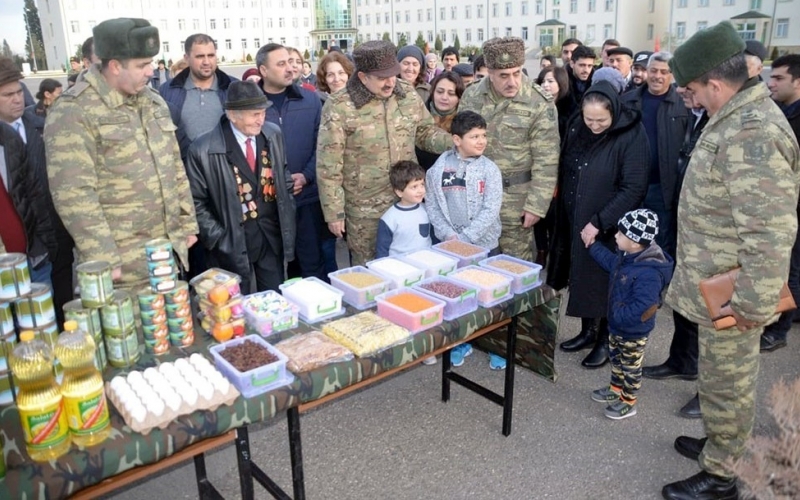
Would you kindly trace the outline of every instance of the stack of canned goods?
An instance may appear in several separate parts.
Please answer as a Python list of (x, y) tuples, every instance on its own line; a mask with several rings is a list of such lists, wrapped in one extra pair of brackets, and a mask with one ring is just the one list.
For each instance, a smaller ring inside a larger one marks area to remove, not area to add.
[(133, 300), (128, 292), (118, 290), (113, 292), (111, 302), (102, 306), (100, 310), (101, 322), (107, 353), (108, 363), (115, 367), (122, 368), (131, 366), (140, 358), (139, 343), (134, 318)]
[(30, 272), (26, 256), (20, 253), (8, 253), (4, 254), (0, 254), (0, 299), (12, 299), (26, 294), (31, 291), (31, 285)]
[(102, 372), (107, 365), (107, 358), (100, 316), (100, 309), (84, 307), (81, 299), (75, 299), (63, 305), (64, 316), (66, 321), (72, 320), (77, 322), (80, 330), (90, 335), (95, 341), (96, 346), (95, 363), (96, 367)]
[(169, 351), (169, 347), (167, 317), (164, 294), (153, 292), (150, 288), (146, 288), (137, 294), (140, 318), (142, 325), (145, 347), (145, 351), (152, 354), (159, 355), (163, 354)]
[[(48, 284), (38, 283), (30, 283), (30, 292), (13, 300), (14, 309), (17, 325), (22, 330), (33, 330), (36, 337), (48, 344), (49, 348), (54, 349), (59, 334), (51, 288)], [(61, 376), (63, 372), (60, 362), (56, 359), (54, 363), (54, 371), (57, 378)]]
[(193, 344), (194, 340), (192, 313), (189, 295), (189, 287), (187, 282), (183, 281), (177, 281), (175, 289), (165, 294), (167, 319), (170, 344), (177, 346), (188, 346)]
[(145, 251), (146, 255), (151, 287), (152, 291), (156, 293), (164, 293), (175, 289), (177, 281), (177, 275), (172, 245), (170, 241), (164, 238), (161, 238), (149, 241), (145, 244)]
[(0, 301), (0, 405), (4, 405), (12, 403), (14, 399), (13, 392), (13, 382), (8, 363), (8, 358), (16, 343), (16, 334), (14, 326), (14, 321), (10, 302), (4, 302)]

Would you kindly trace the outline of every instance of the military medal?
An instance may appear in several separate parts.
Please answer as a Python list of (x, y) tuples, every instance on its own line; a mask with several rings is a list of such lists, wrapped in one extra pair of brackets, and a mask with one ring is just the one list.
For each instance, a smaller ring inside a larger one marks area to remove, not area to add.
[[(240, 202), (242, 206), (242, 220), (255, 219), (258, 217), (258, 208), (253, 193), (253, 188), (250, 183), (244, 182), (240, 174), (240, 170), (236, 165), (232, 165), (233, 170), (237, 186)], [(276, 196), (275, 183), (270, 161), (267, 150), (261, 150), (261, 169), (259, 182), (262, 187), (261, 191), (265, 201), (270, 202), (276, 201)]]

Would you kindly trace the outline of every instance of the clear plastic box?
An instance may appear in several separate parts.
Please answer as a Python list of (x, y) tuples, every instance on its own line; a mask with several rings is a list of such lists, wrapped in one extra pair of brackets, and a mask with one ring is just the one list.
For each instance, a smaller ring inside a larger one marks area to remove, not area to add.
[[(449, 321), (474, 311), (477, 309), (478, 305), (477, 295), (478, 291), (475, 285), (470, 285), (450, 279), (446, 277), (436, 277), (423, 280), (412, 288), (424, 294), (429, 295), (445, 302), (444, 312), (443, 317), (445, 321)], [(466, 290), (459, 297), (451, 298), (427, 289), (424, 286), (435, 282), (444, 282), (457, 286)]]
[(335, 317), (345, 312), (342, 303), (343, 292), (315, 277), (300, 279), (293, 279), (279, 285), (282, 295), (297, 306), (300, 318), (307, 323), (312, 323)]
[[(406, 262), (396, 257), (385, 257), (367, 262), (366, 267), (372, 271), (391, 281), (396, 289), (413, 286), (424, 278), (425, 274), (424, 270), (416, 266)], [(401, 269), (397, 272), (393, 272), (387, 269), (398, 265)], [(409, 268), (405, 270), (401, 268)]]
[[(244, 337), (233, 339), (217, 345), (211, 346), (209, 350), (214, 360), (216, 367), (237, 389), (246, 398), (250, 398), (288, 384), (294, 380), (294, 376), (286, 370), (288, 358), (260, 337), (256, 335), (249, 335)], [(243, 343), (248, 340), (256, 343), (266, 348), (273, 355), (278, 358), (278, 361), (241, 373), (219, 354), (226, 349)]]
[[(542, 267), (538, 264), (527, 261), (507, 255), (503, 254), (482, 260), (479, 265), (488, 269), (494, 272), (495, 271), (512, 277), (512, 291), (516, 294), (524, 293), (540, 285), (541, 281), (539, 278)], [(505, 261), (527, 267), (530, 270), (523, 272), (516, 272), (491, 265), (498, 261)]]
[[(228, 298), (237, 296), (241, 294), (240, 287), (241, 279), (239, 275), (217, 268), (211, 268), (190, 280), (190, 284), (194, 289), (196, 294), (202, 299), (215, 303), (219, 302), (222, 303), (227, 302)], [(218, 299), (212, 292), (219, 293), (222, 289), (226, 290), (228, 297), (224, 300), (214, 300)]]
[[(443, 313), (445, 302), (435, 297), (407, 288), (390, 291), (380, 295), (376, 298), (378, 315), (400, 326), (405, 328), (414, 334), (441, 324), (444, 318)], [(387, 301), (387, 299), (400, 294), (408, 294), (413, 295), (432, 303), (432, 306), (417, 312), (412, 312)]]
[(460, 245), (466, 246), (463, 248), (472, 247), (475, 253), (464, 255), (448, 250), (447, 247), (452, 245), (453, 241), (445, 241), (432, 246), (435, 251), (440, 252), (448, 256), (458, 259), (458, 268), (477, 264), (488, 256), (490, 250), (464, 242), (456, 242)]
[(199, 309), (216, 322), (224, 322), (244, 317), (243, 306), (241, 296), (230, 299), (228, 302), (222, 304), (216, 305), (205, 299), (199, 299)]
[[(376, 306), (375, 297), (391, 289), (393, 284), (381, 275), (362, 266), (355, 266), (348, 268), (333, 272), (328, 274), (332, 286), (339, 289), (343, 292), (343, 300), (358, 310), (363, 310)], [(380, 282), (375, 284), (362, 287), (357, 287), (341, 279), (343, 275), (351, 274), (356, 272), (367, 274), (380, 280)]]
[(458, 267), (459, 259), (431, 249), (424, 249), (402, 255), (398, 258), (414, 266), (425, 270), (425, 278), (433, 278), (439, 276), (445, 276), (451, 273)]
[(271, 290), (244, 296), (243, 303), (244, 315), (248, 326), (262, 336), (266, 337), (274, 333), (298, 327), (298, 307), (286, 300), (283, 296)]
[[(467, 286), (475, 286), (478, 290), (478, 302), (480, 306), (488, 308), (498, 304), (514, 296), (511, 287), (512, 277), (499, 272), (495, 272), (479, 266), (467, 266), (458, 270), (448, 277)], [(485, 284), (480, 282), (467, 279), (462, 274), (469, 270), (479, 271), (481, 274), (488, 273), (496, 276), (496, 283), (490, 284)]]

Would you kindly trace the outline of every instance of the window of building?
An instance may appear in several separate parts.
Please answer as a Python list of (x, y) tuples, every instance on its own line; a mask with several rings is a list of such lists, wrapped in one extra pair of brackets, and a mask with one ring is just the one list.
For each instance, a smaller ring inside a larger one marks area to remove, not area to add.
[(447, 37), (446, 30), (441, 30), (440, 33), (440, 38), (442, 42), (446, 42), (447, 41)]
[(587, 25), (586, 38), (586, 43), (588, 44), (594, 41), (595, 40), (596, 28), (594, 24), (589, 24), (591, 25)]
[(588, 12), (594, 12), (596, 9), (596, 0), (588, 0), (588, 7), (587, 5)]
[(88, 20), (88, 25), (89, 29), (93, 29), (96, 25), (97, 24), (96, 21), (90, 20), (89, 22)]
[(750, 9), (753, 10), (757, 10), (761, 9), (762, 5), (762, 1), (760, 0), (750, 0)]
[(686, 23), (684, 22), (680, 22), (676, 23), (676, 38), (680, 40), (682, 40), (686, 38)]
[(528, 27), (523, 26), (521, 30), (521, 38), (526, 41), (528, 40)]
[(72, 33), (78, 33), (80, 30), (79, 25), (79, 21), (70, 21), (70, 28)]
[(240, 28), (242, 29), (246, 29), (246, 18), (240, 18)]
[(255, 28), (259, 28), (260, 24), (260, 20), (258, 17), (254, 17), (252, 20), (252, 27)]
[(457, 30), (453, 29), (451, 32), (450, 37), (451, 35), (451, 40), (456, 41), (454, 40), (458, 37), (458, 33)]
[(299, 22), (298, 18), (292, 18), (292, 26), (295, 28), (299, 27)]
[(499, 37), (499, 28), (495, 27), (493, 28), (492, 29), (492, 37), (495, 38)]
[(686, 8), (688, 3), (688, 0), (678, 0), (677, 8)]
[[(261, 47), (260, 38), (254, 38), (254, 48), (259, 48)], [(308, 45), (307, 43), (306, 45)]]
[(535, 0), (535, 14), (540, 16), (543, 12), (543, 4), (542, 0)]
[(427, 33), (427, 41), (432, 43), (433, 41), (434, 43), (434, 35), (432, 30), (428, 30)]
[(423, 20), (423, 11), (422, 9), (418, 9), (417, 14), (418, 14), (417, 16), (418, 22), (422, 22)]
[(371, 17), (369, 15), (365, 15), (365, 23), (368, 27), (370, 25), (370, 21)]
[(162, 41), (162, 52), (164, 53), (168, 53), (170, 50), (168, 41), (164, 41), (163, 43)]
[(225, 47), (227, 50), (231, 50), (232, 48), (232, 40), (230, 39), (225, 39)]
[(735, 5), (735, 0), (724, 0), (723, 3), (724, 6), (731, 6)]
[(612, 37), (612, 25), (610, 24), (604, 24), (603, 31), (603, 39), (607, 39)]
[(505, 30), (505, 36), (507, 37), (511, 37), (512, 35), (512, 28), (508, 27), (506, 27)]
[(614, 5), (614, 0), (605, 0), (605, 11), (608, 12), (609, 12), (613, 11)]
[(465, 41), (467, 42), (471, 42), (472, 40), (472, 38), (471, 29), (467, 28), (466, 30), (465, 28)]
[(492, 6), (492, 17), (498, 17), (499, 13), (499, 4), (497, 3), (493, 3)]
[(467, 5), (466, 5), (464, 9), (464, 13), (465, 19), (471, 19), (471, 6)]
[[(573, 14), (577, 12), (577, 6), (578, 0), (570, 0), (570, 8), (569, 12)], [(655, 0), (651, 0), (651, 4), (653, 1)]]
[[(395, 22), (399, 24), (401, 22), (401, 18), (402, 14), (401, 11), (396, 11), (395, 14)], [(376, 16), (379, 16), (379, 14), (376, 14)]]
[(225, 29), (229, 29), (230, 27), (230, 19), (228, 18), (224, 18), (223, 21), (223, 28)]
[(577, 26), (575, 25), (570, 25), (569, 27), (568, 34), (569, 32), (568, 37), (571, 38), (577, 38)]
[(179, 30), (181, 30), (185, 29), (185, 20), (183, 19), (178, 19), (178, 26)]
[(512, 16), (513, 14), (512, 2), (506, 2), (505, 5), (505, 16), (508, 17)]
[[(384, 18), (385, 25), (386, 24), (390, 24), (390, 14), (387, 12), (386, 11)], [(408, 12), (407, 13), (408, 15)], [(407, 20), (408, 22), (408, 19)]]
[(477, 18), (482, 19), (483, 17), (483, 4), (478, 4), (476, 7), (476, 16)]
[(439, 20), (445, 20), (446, 18), (446, 11), (445, 7), (441, 7), (440, 9), (440, 13)]
[(479, 42), (483, 42), (484, 40), (484, 31), (482, 28), (478, 28), (477, 31), (477, 41)]
[(214, 19), (210, 19), (209, 22), (209, 28), (212, 30), (216, 29), (216, 20)]
[(652, 40), (654, 35), (654, 25), (652, 24), (648, 24), (647, 29), (647, 40)]
[(752, 23), (743, 23), (737, 24), (737, 30), (741, 37), (745, 40), (756, 40), (756, 25), (753, 21)]
[(410, 23), (411, 15), (409, 10), (408, 10), (406, 11), (405, 12), (405, 21), (406, 23)]
[(785, 38), (788, 36), (789, 20), (788, 18), (780, 18), (776, 20), (775, 38)]
[(433, 21), (433, 10), (432, 8), (428, 8), (426, 12), (426, 17), (427, 21)]
[(357, 26), (361, 26), (362, 24), (362, 16), (363, 15), (359, 14), (357, 16)]
[(272, 28), (273, 26), (273, 22), (272, 18), (267, 18), (266, 21), (266, 28)]
[(457, 19), (457, 6), (451, 6), (451, 12), (450, 19), (453, 20)]
[(707, 21), (698, 21), (697, 24), (696, 29), (697, 31), (701, 31), (705, 29), (707, 29), (708, 25)]
[(559, 19), (560, 17), (560, 9), (558, 8), (554, 8), (552, 11), (552, 18), (555, 19)]
[(698, 0), (698, 7), (708, 7), (709, 5), (709, 0)]
[(241, 41), (241, 45), (242, 49), (247, 49), (247, 40), (246, 38), (242, 38)]
[(281, 17), (279, 18), (278, 19), (278, 27), (285, 27), (285, 18)]
[(199, 19), (192, 19), (192, 29), (196, 31), (200, 29), (200, 23)]
[[(380, 13), (376, 13), (375, 16), (375, 23), (376, 25), (380, 25), (381, 23), (381, 18)], [(400, 13), (398, 11), (398, 17), (397, 21), (399, 22), (400, 21), (399, 16)]]

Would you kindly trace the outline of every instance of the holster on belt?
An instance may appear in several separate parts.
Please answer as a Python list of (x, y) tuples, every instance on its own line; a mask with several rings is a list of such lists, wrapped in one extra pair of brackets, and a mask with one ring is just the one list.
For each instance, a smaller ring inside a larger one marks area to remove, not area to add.
[(522, 184), (526, 183), (532, 180), (532, 175), (529, 170), (505, 175), (503, 177), (503, 188), (507, 188), (515, 185)]

